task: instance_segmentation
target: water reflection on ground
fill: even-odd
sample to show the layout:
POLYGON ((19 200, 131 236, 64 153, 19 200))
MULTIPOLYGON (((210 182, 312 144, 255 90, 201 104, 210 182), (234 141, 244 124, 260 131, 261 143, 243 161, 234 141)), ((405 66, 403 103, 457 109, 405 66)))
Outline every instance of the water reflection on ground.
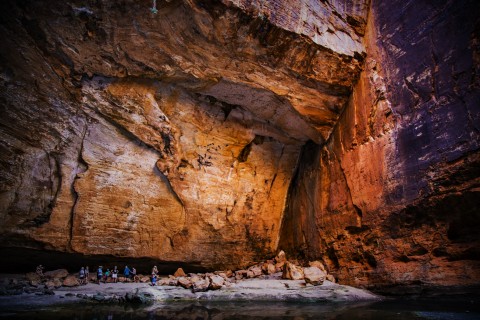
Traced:
POLYGON ((215 320, 228 319, 375 319, 397 319, 401 320, 412 319, 462 319, 467 320, 480 319, 480 308, 478 299, 471 299, 465 297, 461 299, 445 300, 437 299, 409 301, 391 300, 373 303, 354 304, 350 303, 279 303, 233 302, 200 303, 172 302, 147 306, 115 305, 107 305, 77 304, 65 306, 47 307, 31 310, 0 310, 0 319, 47 319, 110 320, 139 319, 190 319, 194 320, 205 319, 215 320))

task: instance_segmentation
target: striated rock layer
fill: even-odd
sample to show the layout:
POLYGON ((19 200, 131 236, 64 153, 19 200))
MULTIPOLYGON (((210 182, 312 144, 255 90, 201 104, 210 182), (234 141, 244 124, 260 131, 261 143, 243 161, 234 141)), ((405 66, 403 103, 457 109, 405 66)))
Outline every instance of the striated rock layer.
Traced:
POLYGON ((248 265, 275 253, 289 185, 295 170, 302 145, 307 141, 325 142, 346 105, 352 88, 360 73, 365 53, 361 37, 367 15, 367 4, 343 6, 314 1, 269 1, 262 4, 238 1, 157 1, 158 14, 151 13, 149 1, 80 1, 4 1, 1 5, 1 29, 4 39, 0 49, 2 113, 0 128, 1 189, 0 193, 1 245, 44 249, 89 255, 151 258, 166 262, 177 261, 205 268, 231 268, 248 265))
POLYGON ((340 118, 328 142, 323 147, 307 143, 303 149, 299 170, 292 184, 280 245, 288 251, 300 251, 299 255, 312 259, 321 257, 340 282, 377 288, 394 285, 471 285, 480 283, 480 181, 479 126, 480 122, 479 41, 479 3, 474 1, 433 3, 425 1, 406 2, 399 1, 387 2, 375 1, 372 5, 365 39, 367 54, 364 70, 355 86, 347 108, 340 118))
POLYGON ((284 249, 291 256, 323 261, 340 282, 371 287, 399 284, 467 285, 480 283, 479 246, 479 109, 479 6, 476 1, 408 2, 302 0, 298 1, 190 0, 157 1, 157 14, 151 11, 151 1, 8 1, 0 3, 0 24, 3 40, 0 50, 0 214, 0 248, 18 247, 88 256, 89 261, 110 256, 123 262, 126 257, 205 269, 242 268, 284 249))

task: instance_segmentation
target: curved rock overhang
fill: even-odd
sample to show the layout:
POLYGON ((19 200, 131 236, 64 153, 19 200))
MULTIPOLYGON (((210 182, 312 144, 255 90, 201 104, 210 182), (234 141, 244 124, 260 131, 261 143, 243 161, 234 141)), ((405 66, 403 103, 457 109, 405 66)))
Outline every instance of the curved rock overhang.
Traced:
POLYGON ((302 145, 308 141, 323 145, 345 107, 361 71, 365 53, 362 41, 368 9, 368 2, 278 1, 157 1, 156 13, 150 10, 150 1, 121 1, 4 1, 1 5, 1 26, 5 41, 0 49, 2 113, 0 122, 2 181, 0 212, 3 221, 1 241, 3 246, 30 247, 89 255, 112 255, 122 257, 149 257, 164 261, 183 261, 212 268, 241 266, 274 253, 277 247, 288 188, 297 165, 302 145))

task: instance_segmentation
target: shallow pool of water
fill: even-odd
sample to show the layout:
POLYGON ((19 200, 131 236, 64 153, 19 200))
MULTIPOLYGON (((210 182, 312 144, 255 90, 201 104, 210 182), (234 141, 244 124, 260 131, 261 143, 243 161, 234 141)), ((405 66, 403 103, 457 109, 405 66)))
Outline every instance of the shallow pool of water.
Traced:
POLYGON ((88 320, 151 319, 210 319, 214 320, 227 319, 375 319, 396 319, 400 320, 413 319, 436 319, 440 320, 455 319, 462 319, 467 320, 480 319, 480 302, 478 298, 463 297, 452 299, 391 300, 372 303, 265 303, 248 302, 202 303, 171 302, 147 306, 78 304, 44 307, 36 307, 30 310, 26 307, 21 310, 6 307, 0 310, 0 319, 69 319, 88 320))

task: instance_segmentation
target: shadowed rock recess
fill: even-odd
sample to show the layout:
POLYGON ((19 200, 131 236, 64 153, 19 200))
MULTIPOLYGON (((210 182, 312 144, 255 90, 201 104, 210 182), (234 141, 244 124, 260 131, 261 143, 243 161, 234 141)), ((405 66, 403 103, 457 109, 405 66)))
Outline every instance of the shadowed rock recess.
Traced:
POLYGON ((301 260, 321 260, 341 283, 377 288, 395 285, 480 285, 480 153, 480 96, 479 92, 480 58, 480 4, 476 1, 375 1, 185 0, 157 1, 158 13, 151 12, 152 1, 140 0, 6 1, 0 3, 0 30, 3 36, 0 48, 0 250, 12 256, 11 266, 32 267, 58 254, 75 257, 68 266, 74 268, 83 255, 90 261, 154 261, 168 269, 175 263, 198 270, 240 269, 275 255, 280 248, 301 260), (34 248, 31 260, 20 258, 34 248))

